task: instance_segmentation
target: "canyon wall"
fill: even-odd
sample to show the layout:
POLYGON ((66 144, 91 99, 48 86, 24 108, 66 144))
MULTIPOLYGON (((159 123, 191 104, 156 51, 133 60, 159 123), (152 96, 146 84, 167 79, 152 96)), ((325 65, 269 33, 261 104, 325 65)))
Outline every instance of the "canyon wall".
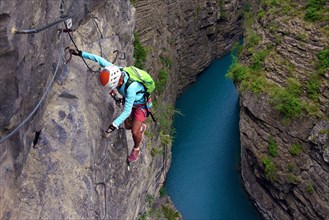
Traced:
POLYGON ((329 190, 328 186, 329 174, 329 164, 328 155, 329 137, 328 133, 329 125, 328 117, 329 113, 329 75, 327 62, 329 58, 328 12, 329 2, 325 2, 317 11, 310 11, 311 4, 306 1, 289 1, 283 2, 271 1, 249 1, 249 8, 245 10, 246 15, 245 19, 246 25, 244 48, 240 56, 240 64, 233 69, 236 84, 239 89, 241 110, 240 117, 241 147, 242 147, 241 160, 242 175, 246 189, 254 200, 265 219, 328 219, 329 211, 329 190), (309 12, 316 13, 324 13, 319 20, 313 21, 307 18, 309 12))

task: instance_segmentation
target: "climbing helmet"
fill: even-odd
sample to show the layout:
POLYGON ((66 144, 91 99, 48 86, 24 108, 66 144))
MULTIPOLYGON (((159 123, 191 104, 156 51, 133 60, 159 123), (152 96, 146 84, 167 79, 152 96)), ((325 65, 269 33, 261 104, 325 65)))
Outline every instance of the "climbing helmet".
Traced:
POLYGON ((104 68, 101 69, 99 77, 100 79, 101 84, 109 89, 113 89, 117 87, 119 80, 122 74, 120 70, 117 66, 113 65, 112 66, 108 66, 104 68))

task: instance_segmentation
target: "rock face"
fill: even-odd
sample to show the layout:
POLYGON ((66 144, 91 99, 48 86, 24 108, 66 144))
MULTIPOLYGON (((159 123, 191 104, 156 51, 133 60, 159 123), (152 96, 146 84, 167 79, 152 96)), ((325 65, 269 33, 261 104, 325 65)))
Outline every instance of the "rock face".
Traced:
MULTIPOLYGON (((229 51, 233 43, 237 41, 241 36, 241 10, 240 1, 220 1, 212 0, 208 1, 188 0, 183 0, 179 1, 175 0, 166 1, 146 0, 136 1, 135 7, 137 11, 136 20, 136 29, 143 44, 150 49, 146 65, 151 71, 156 72, 163 66, 159 60, 153 58, 164 57, 168 57, 173 63, 171 71, 169 88, 165 91, 176 91, 180 92, 183 87, 195 81, 196 75, 206 68, 213 59, 221 56, 229 51)), ((175 99, 177 92, 173 92, 165 95, 175 99)))
MULTIPOLYGON (((0 82, 7 86, 1 86, 1 137, 5 136, 23 121, 37 104, 44 94, 54 75, 56 73, 55 81, 36 112, 20 130, 1 144, 1 199, 0 216, 5 219, 68 218, 83 219, 98 218, 112 218, 137 216, 140 206, 132 207, 126 194, 143 193, 152 188, 148 183, 135 182, 136 178, 143 178, 149 170, 143 169, 134 175, 136 168, 130 173, 126 173, 127 167, 124 159, 127 153, 127 139, 123 130, 113 137, 115 143, 101 139, 101 129, 107 127, 115 114, 113 103, 104 105, 105 96, 98 84, 97 77, 89 72, 81 59, 74 58, 67 66, 63 61, 65 46, 74 46, 66 33, 59 34, 57 28, 65 28, 62 23, 36 34, 28 35, 13 34, 12 29, 23 29, 31 27, 39 27, 58 19, 60 15, 60 1, 41 1, 35 2, 1 1, 1 25, 8 43, 1 48, 1 66, 7 71, 2 71, 0 82), (134 192, 124 190, 125 185, 136 187, 134 192), (120 204, 126 204, 124 208, 118 208, 120 204), (108 152, 117 149, 114 154, 108 152), (111 197, 110 201, 105 197, 111 197)), ((109 3, 90 1, 65 1, 64 12, 73 16, 73 37, 80 49, 100 54, 109 59, 114 60, 113 50, 126 51, 127 59, 120 64, 132 63, 134 18, 134 10, 127 2, 113 1, 109 3), (98 24, 102 33, 97 29, 98 24)), ((97 68, 89 63, 92 68, 97 68)))
MULTIPOLYGON (((143 144, 141 159, 127 170, 126 157, 132 146, 132 139, 129 132, 120 129, 108 140, 101 139, 101 133, 121 111, 101 88, 96 75, 90 72, 79 57, 73 57, 70 63, 64 63, 64 47, 69 46, 74 47, 67 33, 59 34, 58 29, 66 28, 62 23, 38 33, 27 35, 14 34, 15 29, 35 28, 50 23, 59 18, 61 10, 73 17, 73 38, 79 49, 101 55, 111 61, 116 60, 114 51, 118 50, 126 54, 126 60, 117 59, 115 64, 123 66, 133 64, 133 34, 135 26, 135 15, 137 20, 137 30, 144 45, 151 48, 145 66, 157 79, 157 73, 163 65, 158 57, 169 57, 172 61, 169 80, 159 101, 173 103, 178 93, 202 70, 216 57, 227 52, 232 43, 240 36, 239 1, 225 2, 221 4, 217 1, 136 1, 137 14, 128 1, 115 0, 106 2, 100 1, 4 1, 0 2, 0 21, 1 35, 0 64, 3 69, 0 76, 1 87, 0 104, 0 133, 2 142, 0 146, 0 217, 6 219, 53 219, 57 218, 70 219, 133 219, 146 210, 146 200, 151 197, 157 197, 170 165, 170 148, 165 147, 162 154, 151 155, 150 146, 159 147, 159 138, 146 139, 143 144), (15 133, 7 139, 3 139, 28 117, 27 122, 15 133)), ((97 71, 97 66, 87 60, 89 67, 97 71)))
MULTIPOLYGON (((283 87, 288 87, 293 78, 300 89, 298 97, 303 106, 300 116, 287 119, 274 108, 269 87, 264 92, 258 93, 243 88, 246 83, 236 83, 240 89, 241 104, 240 125, 242 151, 241 160, 242 174, 246 189, 254 200, 265 219, 328 219, 329 213, 329 190, 328 186, 329 174, 328 151, 329 142, 328 127, 329 98, 328 93, 329 80, 328 69, 323 73, 318 75, 318 93, 316 98, 310 98, 309 87, 312 77, 318 70, 318 54, 329 47, 328 34, 323 29, 329 22, 307 22, 304 18, 306 3, 294 5, 294 0, 276 9, 275 4, 271 6, 262 4, 256 5, 255 1, 250 1, 254 22, 246 36, 248 38, 260 36, 258 44, 253 48, 255 52, 265 48, 268 54, 262 64, 262 68, 265 80, 269 83, 283 87), (307 108, 314 103, 318 111, 311 111, 307 108), (294 7, 288 14, 283 8, 294 7)), ((250 64, 254 61, 249 49, 244 51, 241 57, 243 64, 250 64)), ((323 10, 328 11, 328 3, 323 10)), ((299 103, 295 103, 291 108, 295 107, 299 103)))

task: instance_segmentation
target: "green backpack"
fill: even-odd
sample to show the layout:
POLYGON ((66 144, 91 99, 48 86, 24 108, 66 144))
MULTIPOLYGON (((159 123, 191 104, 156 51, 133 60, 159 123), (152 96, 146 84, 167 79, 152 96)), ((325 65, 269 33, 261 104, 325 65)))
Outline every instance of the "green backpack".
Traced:
POLYGON ((137 68, 138 67, 132 66, 128 66, 130 67, 126 67, 123 69, 127 74, 128 72, 129 78, 127 84, 126 82, 126 86, 125 90, 127 90, 127 89, 132 82, 135 81, 140 82, 145 88, 146 93, 149 94, 146 96, 148 96, 154 91, 155 87, 155 83, 151 76, 145 71, 137 68))
POLYGON ((150 96, 153 91, 154 91, 155 87, 155 83, 151 76, 145 71, 137 68, 138 67, 133 66, 129 66, 122 69, 128 74, 129 78, 126 84, 125 88, 125 92, 126 92, 131 83, 135 81, 140 82, 144 87, 146 92, 140 91, 136 93, 144 93, 146 102, 145 104, 145 108, 147 112, 147 118, 149 115, 151 116, 153 121, 156 123, 156 120, 153 115, 150 109, 152 108, 152 100, 150 96))

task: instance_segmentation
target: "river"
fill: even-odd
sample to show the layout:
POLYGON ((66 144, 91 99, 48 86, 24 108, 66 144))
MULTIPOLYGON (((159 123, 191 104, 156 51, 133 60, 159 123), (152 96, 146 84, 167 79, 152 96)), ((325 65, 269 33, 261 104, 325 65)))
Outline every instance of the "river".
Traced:
POLYGON ((175 134, 172 149, 172 163, 167 177, 165 186, 168 194, 184 219, 211 219, 236 220, 261 219, 248 197, 241 184, 240 163, 239 106, 239 97, 231 79, 225 77, 232 60, 230 54, 219 59, 213 61, 209 67, 198 77, 197 82, 189 86, 177 100, 176 107, 181 113, 175 116, 174 121, 175 134))

